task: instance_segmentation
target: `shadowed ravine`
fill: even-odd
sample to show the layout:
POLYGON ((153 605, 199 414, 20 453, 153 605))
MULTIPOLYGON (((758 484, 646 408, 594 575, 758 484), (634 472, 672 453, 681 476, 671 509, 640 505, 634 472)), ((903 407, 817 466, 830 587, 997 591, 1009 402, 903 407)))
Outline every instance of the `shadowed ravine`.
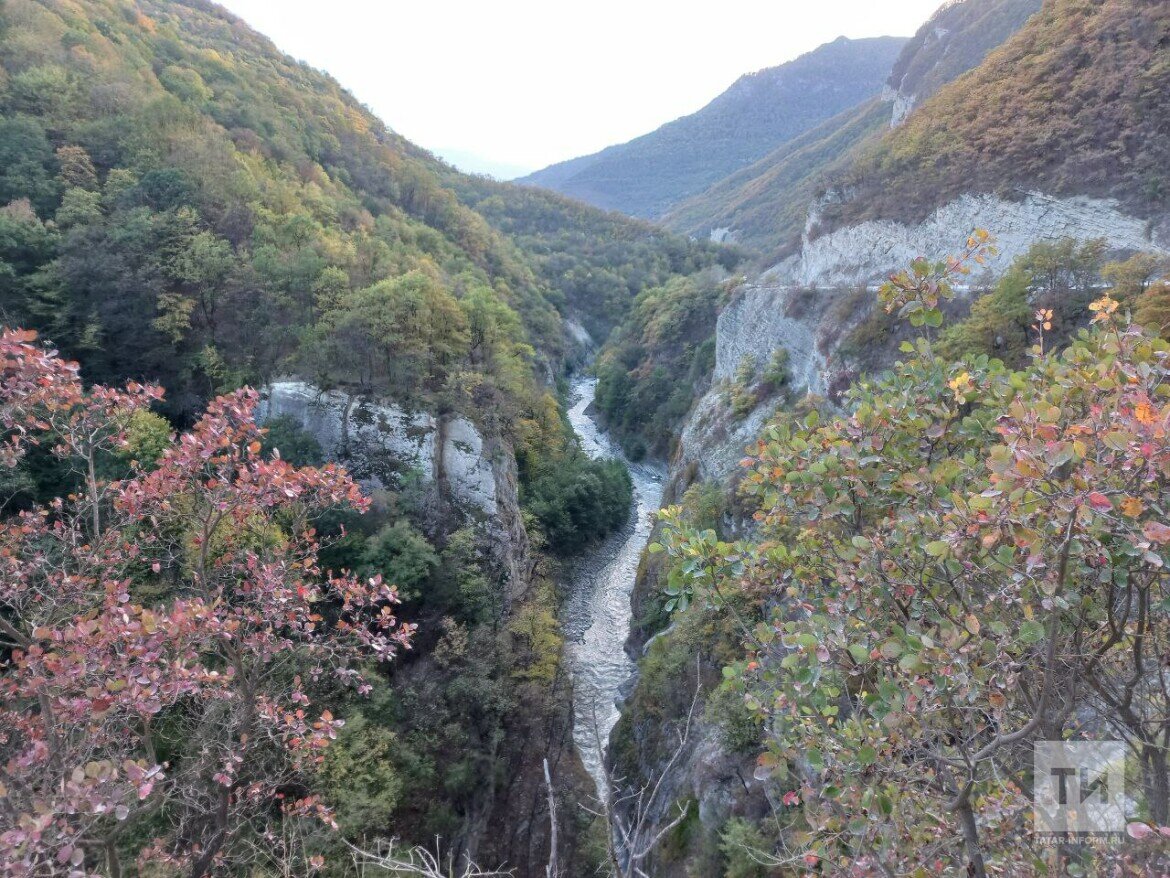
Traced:
POLYGON ((599 793, 604 793, 606 784, 598 738, 603 748, 620 715, 615 700, 636 669, 624 648, 631 622, 631 595, 641 555, 650 537, 652 514, 660 508, 663 472, 652 466, 628 463, 617 444, 586 414, 596 391, 596 379, 582 378, 573 383, 568 417, 586 452, 592 457, 611 457, 626 461, 633 481, 634 503, 628 525, 583 556, 574 569, 564 617, 569 659, 574 679, 575 741, 585 766, 597 784, 599 793))

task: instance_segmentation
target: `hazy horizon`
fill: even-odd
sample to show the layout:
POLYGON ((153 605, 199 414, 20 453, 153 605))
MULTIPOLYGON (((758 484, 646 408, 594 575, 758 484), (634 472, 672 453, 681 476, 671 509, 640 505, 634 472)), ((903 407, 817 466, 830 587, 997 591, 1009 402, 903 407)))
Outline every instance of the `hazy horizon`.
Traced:
POLYGON ((335 0, 323 16, 320 4, 306 0, 222 0, 222 4, 273 40, 282 51, 330 73, 396 131, 465 170, 509 178, 629 140, 701 108, 745 73, 779 65, 838 37, 911 36, 942 0, 823 0, 814 11, 785 9, 755 0, 727 0, 715 14, 682 12, 675 3, 601 0, 577 11, 527 0, 509 0, 491 5, 451 0, 395 8, 366 0, 335 0), (399 44, 393 38, 397 31, 410 35, 399 44))

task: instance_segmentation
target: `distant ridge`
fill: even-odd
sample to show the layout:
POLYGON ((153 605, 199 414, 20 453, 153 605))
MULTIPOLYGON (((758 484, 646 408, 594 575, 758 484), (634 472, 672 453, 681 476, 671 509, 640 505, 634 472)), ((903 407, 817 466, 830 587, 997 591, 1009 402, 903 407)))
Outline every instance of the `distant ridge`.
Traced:
POLYGON ((679 119, 635 140, 545 168, 516 182, 553 189, 596 206, 646 218, 658 218, 676 204, 750 164, 843 111, 879 95, 907 39, 893 36, 854 40, 842 37, 790 62, 741 77, 730 88, 698 112, 679 119))
POLYGON ((695 236, 725 238, 761 254, 769 263, 787 257, 799 249, 810 206, 831 183, 847 175, 855 160, 871 146, 891 137, 890 127, 903 124, 912 111, 954 80, 982 64, 991 52, 1013 36, 1042 7, 1042 0, 959 0, 942 6, 906 44, 891 72, 880 100, 871 100, 849 109, 673 207, 661 220, 668 228, 695 236))

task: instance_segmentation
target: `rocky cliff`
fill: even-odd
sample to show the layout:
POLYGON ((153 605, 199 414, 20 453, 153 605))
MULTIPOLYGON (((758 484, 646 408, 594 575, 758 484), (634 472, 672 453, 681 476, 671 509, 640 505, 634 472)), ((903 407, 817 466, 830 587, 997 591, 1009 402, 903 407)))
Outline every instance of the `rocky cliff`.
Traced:
POLYGON ((793 404, 808 394, 820 397, 837 395, 853 377, 836 353, 851 330, 871 313, 873 297, 850 289, 811 289, 764 277, 742 287, 719 315, 716 330, 716 362, 710 388, 695 403, 683 424, 671 472, 676 495, 693 479, 725 482, 737 472, 746 447, 758 437, 765 424, 780 407, 793 404), (762 369, 779 349, 786 353, 788 378, 781 387, 768 387, 758 376, 750 388, 756 398, 749 410, 735 413, 727 401, 740 364, 748 359, 762 369))
POLYGON ((1129 214, 1115 200, 1084 197, 1056 198, 1037 191, 1027 191, 1010 200, 994 195, 965 194, 934 211, 920 223, 904 223, 892 220, 871 220, 818 235, 822 210, 840 197, 830 193, 810 215, 800 253, 775 266, 766 275, 774 281, 817 287, 827 287, 873 282, 922 255, 950 253, 976 228, 992 231, 1000 254, 988 266, 999 273, 1037 241, 1070 238, 1079 240, 1104 239, 1111 249, 1170 254, 1170 220, 1154 221, 1129 214))
POLYGON ((484 437, 475 425, 461 416, 436 417, 428 412, 407 410, 391 401, 365 398, 337 390, 326 392, 300 380, 280 380, 265 388, 258 414, 262 421, 287 415, 315 438, 330 459, 343 462, 366 488, 401 487, 408 479, 417 479, 430 494, 435 509, 446 508, 477 523, 496 561, 508 572, 509 602, 522 596, 529 586, 529 541, 520 515, 515 458, 497 437, 484 437))

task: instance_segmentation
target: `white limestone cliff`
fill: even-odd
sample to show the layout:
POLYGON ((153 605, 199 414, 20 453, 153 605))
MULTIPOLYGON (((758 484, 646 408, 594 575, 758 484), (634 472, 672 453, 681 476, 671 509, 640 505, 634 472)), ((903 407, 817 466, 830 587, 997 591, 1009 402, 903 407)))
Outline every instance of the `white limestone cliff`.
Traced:
POLYGON ((1170 255, 1170 229, 1124 213, 1114 200, 1079 197, 1061 199, 1032 191, 1013 201, 987 194, 966 194, 939 208, 923 222, 911 225, 885 220, 869 221, 816 236, 819 209, 811 210, 801 253, 770 269, 765 276, 774 282, 820 287, 866 283, 881 279, 919 256, 947 254, 956 251, 975 228, 987 229, 994 236, 1000 254, 988 267, 999 273, 1038 241, 1071 238, 1082 240, 1104 238, 1113 250, 1145 251, 1170 255))

